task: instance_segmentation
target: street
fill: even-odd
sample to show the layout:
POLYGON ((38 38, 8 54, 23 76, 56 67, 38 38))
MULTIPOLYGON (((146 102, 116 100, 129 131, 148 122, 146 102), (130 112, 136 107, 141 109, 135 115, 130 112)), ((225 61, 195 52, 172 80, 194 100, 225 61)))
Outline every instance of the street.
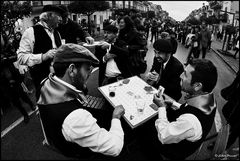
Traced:
MULTIPOLYGON (((3 136, 1 136, 1 153, 2 159, 12 160, 19 159, 31 159, 35 160, 42 159, 57 159, 61 160, 68 159, 58 153, 55 152, 42 145, 43 137, 38 117, 34 111, 30 118, 30 122, 27 124, 25 124, 21 121, 13 128, 7 133, 3 136)), ((231 83, 235 77, 235 73, 231 71, 225 63, 212 51, 208 52, 206 58, 210 60, 217 66, 218 72, 218 80, 217 85, 214 91, 217 104, 218 111, 220 115, 217 114, 215 118, 215 125, 212 129, 210 133, 213 134, 218 131, 222 124, 226 123, 223 117, 222 118, 221 110, 223 106, 226 101, 220 96, 220 91, 231 83)), ((98 73, 99 72, 95 71, 88 81, 89 95, 101 96, 97 89, 97 81, 98 73)), ((177 57, 183 64, 185 62, 188 52, 188 50, 182 44, 178 43, 177 53, 173 56, 177 57)), ((7 127, 14 121, 10 115, 14 113, 19 113, 16 109, 12 109, 11 113, 6 113, 4 117, 1 118, 1 122, 2 126, 7 127)), ((148 47, 149 49, 146 58, 148 65, 146 73, 150 70, 152 63, 154 55, 152 44, 149 40, 148 43, 148 47)), ((135 146, 132 155, 127 157, 131 158, 135 158, 135 159, 143 157, 141 153, 138 152, 135 146)), ((209 157, 210 154, 203 151, 201 157, 203 159, 209 157)), ((14 114, 15 116, 17 115, 19 121, 20 114, 14 114)), ((182 98, 180 101, 181 102, 185 101, 182 98)), ((206 152, 206 146, 205 149, 206 152)))

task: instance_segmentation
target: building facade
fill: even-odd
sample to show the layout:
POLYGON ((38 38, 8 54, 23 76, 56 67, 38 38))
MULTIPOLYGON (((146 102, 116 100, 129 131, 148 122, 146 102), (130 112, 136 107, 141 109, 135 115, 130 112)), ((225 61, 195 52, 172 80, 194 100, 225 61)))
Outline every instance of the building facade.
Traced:
MULTIPOLYGON (((105 11, 101 11, 95 12, 90 16, 90 19, 94 21, 97 27, 103 28, 103 20, 108 19, 112 18, 112 17, 114 10, 119 9, 135 9, 143 13, 149 11, 154 11, 156 16, 157 15, 161 15, 161 13, 165 19, 168 15, 167 12, 162 12, 162 9, 160 5, 157 5, 147 1, 107 1, 109 4, 110 8, 105 11)), ((38 19, 38 17, 40 14, 44 5, 50 5, 48 4, 57 5, 69 5, 69 4, 74 1, 31 1, 31 4, 33 8, 31 16, 27 18, 25 18, 16 24, 21 26, 23 30, 22 32, 32 25, 34 25, 34 21, 38 19)), ((87 16, 82 14, 80 14, 70 13, 69 18, 70 18, 74 21, 80 23, 82 19, 84 19, 88 20, 87 16)))

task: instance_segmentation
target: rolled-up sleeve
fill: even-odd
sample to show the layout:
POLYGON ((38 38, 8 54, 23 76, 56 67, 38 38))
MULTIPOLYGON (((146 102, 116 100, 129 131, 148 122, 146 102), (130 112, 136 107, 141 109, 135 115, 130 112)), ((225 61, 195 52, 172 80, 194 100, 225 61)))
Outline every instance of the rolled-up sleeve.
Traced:
POLYGON ((118 119, 112 119, 111 123, 111 127, 109 131, 105 129, 98 126, 97 121, 88 111, 82 109, 78 109, 69 114, 64 121, 62 127, 62 132, 66 140, 72 142, 76 143, 81 146, 84 147, 88 147, 94 152, 96 152, 104 154, 104 155, 117 156, 119 155, 123 147, 124 137, 124 135, 120 120, 118 119))
POLYGON ((193 142, 198 140, 201 138, 202 134, 202 128, 200 123, 196 116, 195 116, 192 114, 184 114, 177 118, 176 121, 170 122, 168 120, 166 114, 166 109, 164 108, 159 108, 159 119, 156 120, 155 125, 156 128, 158 133, 158 137, 162 144, 165 144, 178 143, 183 140, 185 139, 193 142))
POLYGON ((42 53, 37 54, 33 54, 33 49, 35 41, 33 28, 31 27, 27 29, 23 34, 19 45, 19 49, 17 51, 18 60, 19 64, 24 65, 26 65, 30 67, 36 65, 34 64, 38 64, 42 63, 42 53))

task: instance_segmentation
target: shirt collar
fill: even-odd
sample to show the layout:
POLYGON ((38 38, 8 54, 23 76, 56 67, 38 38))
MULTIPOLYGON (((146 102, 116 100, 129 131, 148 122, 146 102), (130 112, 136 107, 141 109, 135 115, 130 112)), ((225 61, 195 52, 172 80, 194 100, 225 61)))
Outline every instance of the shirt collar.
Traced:
POLYGON ((39 21, 38 24, 42 25, 43 27, 51 32, 55 31, 53 30, 55 29, 51 29, 53 28, 49 27, 47 23, 43 21, 39 21))
POLYGON ((163 68, 164 70, 167 64, 171 58, 171 55, 168 60, 163 64, 163 68))
POLYGON ((78 90, 77 88, 70 84, 62 80, 56 76, 54 74, 53 78, 58 82, 62 84, 72 90, 77 93, 80 98, 86 103, 88 102, 82 91, 78 90))

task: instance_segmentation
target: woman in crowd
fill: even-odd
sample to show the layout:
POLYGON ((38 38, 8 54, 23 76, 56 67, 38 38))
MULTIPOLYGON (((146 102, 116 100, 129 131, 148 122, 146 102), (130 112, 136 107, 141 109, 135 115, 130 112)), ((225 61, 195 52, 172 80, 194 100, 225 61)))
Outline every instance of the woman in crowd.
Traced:
MULTIPOLYGON (((144 73, 147 67, 146 63, 143 60, 141 51, 145 48, 146 42, 144 39, 142 39, 140 34, 136 29, 133 22, 128 15, 124 17, 122 17, 119 22, 119 34, 115 44, 120 47, 127 49, 126 52, 128 53, 128 57, 123 60, 123 62, 129 62, 128 67, 129 65, 130 74, 131 76, 135 75, 139 75, 142 73, 144 73)), ((127 63, 123 63, 125 67, 126 64, 127 63)))

